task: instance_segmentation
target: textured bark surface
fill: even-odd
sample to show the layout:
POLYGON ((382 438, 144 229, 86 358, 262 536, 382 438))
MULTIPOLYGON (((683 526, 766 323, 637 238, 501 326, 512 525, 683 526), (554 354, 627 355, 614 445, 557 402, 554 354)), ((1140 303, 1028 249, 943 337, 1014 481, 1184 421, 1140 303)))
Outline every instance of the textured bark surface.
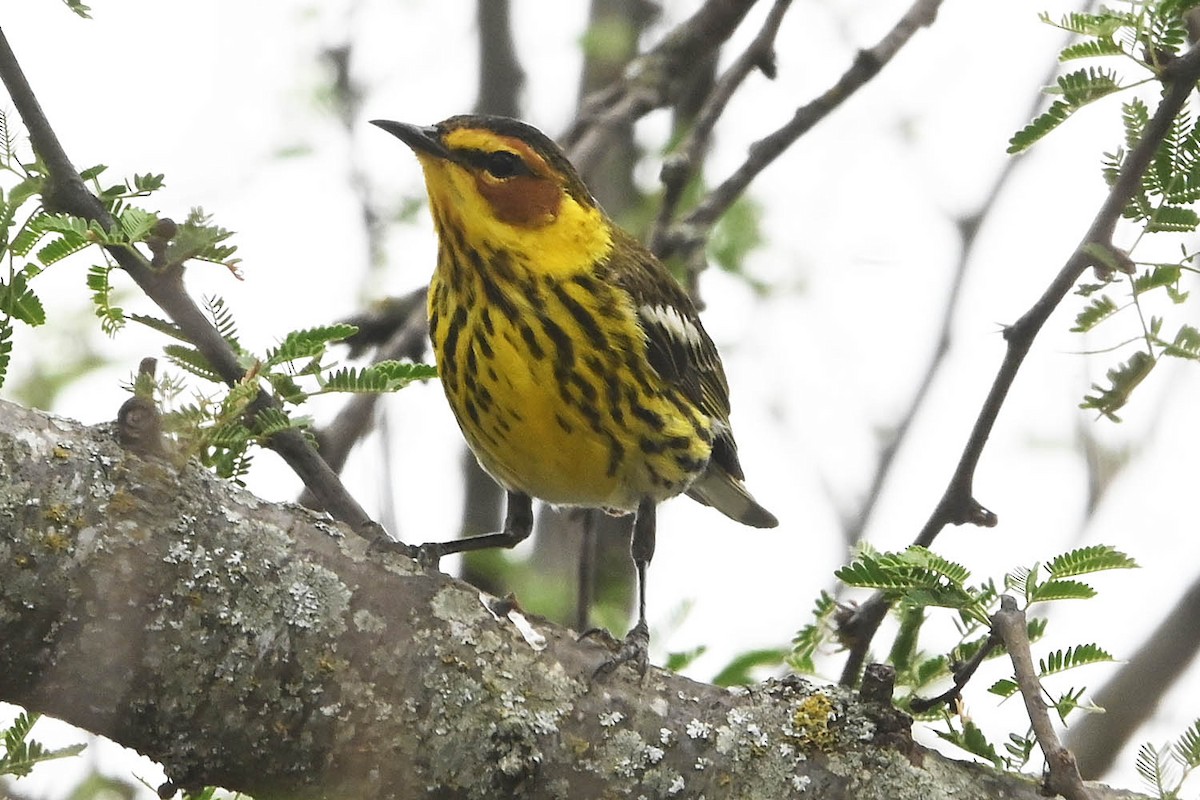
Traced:
MULTIPOLYGON (((0 402, 0 698, 104 734, 161 762, 178 786, 220 785, 266 798, 599 798, 603 797, 692 798, 1038 798, 1035 783, 941 757, 911 744, 907 719, 891 710, 796 678, 730 692, 653 669, 641 682, 626 668, 597 683, 589 677, 609 652, 601 641, 577 642, 572 632, 523 616, 473 588, 389 553, 369 552, 364 540, 299 506, 266 503, 196 467, 142 459, 117 447, 111 425, 93 428, 0 402)), ((1133 796, 1098 790, 1097 797, 1133 796)))

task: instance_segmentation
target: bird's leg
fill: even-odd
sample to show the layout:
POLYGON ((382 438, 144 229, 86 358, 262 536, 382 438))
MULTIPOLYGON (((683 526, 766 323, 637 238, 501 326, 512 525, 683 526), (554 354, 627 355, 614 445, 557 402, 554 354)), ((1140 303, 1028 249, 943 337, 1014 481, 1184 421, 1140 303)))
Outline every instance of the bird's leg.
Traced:
POLYGON ((643 499, 638 508, 634 524, 630 550, 637 574, 638 598, 638 621, 626 636, 617 654, 596 668, 595 677, 600 677, 611 672, 623 663, 630 662, 638 669, 639 674, 644 676, 648 667, 649 632, 646 616, 646 582, 647 570, 654 553, 656 537, 656 506, 652 499, 643 499))
POLYGON ((506 504, 506 517, 501 531, 456 539, 443 542, 421 544, 417 549, 417 560, 425 567, 436 567, 443 556, 458 553, 490 548, 512 548, 527 538, 531 533, 534 520, 530 495, 508 490, 506 504))

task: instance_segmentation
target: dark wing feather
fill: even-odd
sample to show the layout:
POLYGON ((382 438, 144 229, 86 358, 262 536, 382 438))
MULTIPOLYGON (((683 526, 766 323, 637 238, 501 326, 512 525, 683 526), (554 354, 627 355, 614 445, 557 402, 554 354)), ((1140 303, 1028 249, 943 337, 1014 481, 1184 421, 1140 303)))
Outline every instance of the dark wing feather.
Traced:
POLYGON ((727 380, 717 349, 703 326, 694 305, 686 293, 661 262, 633 238, 617 230, 613 256, 622 255, 622 271, 613 271, 611 279, 631 295, 646 337, 648 362, 661 378, 682 394, 684 398, 714 420, 715 437, 711 461, 737 480, 744 478, 729 425, 730 406, 727 380))

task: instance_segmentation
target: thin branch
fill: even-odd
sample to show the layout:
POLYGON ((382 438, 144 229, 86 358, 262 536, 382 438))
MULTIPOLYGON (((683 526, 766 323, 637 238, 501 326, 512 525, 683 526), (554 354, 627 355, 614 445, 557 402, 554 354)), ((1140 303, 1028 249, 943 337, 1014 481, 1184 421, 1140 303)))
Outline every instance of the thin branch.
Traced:
POLYGON ((1002 642, 994 630, 968 662, 957 665, 953 670, 953 686, 938 696, 927 698, 916 698, 909 703, 912 711, 919 714, 944 704, 953 703, 960 697, 961 691, 975 674, 980 666, 1002 642))
POLYGON ((1055 731, 1042 695, 1043 691, 1031 656, 1026 616, 1011 596, 1001 596, 1001 608, 991 619, 993 635, 1001 638, 1013 664, 1016 682, 1019 688, 1036 738, 1045 758, 1047 769, 1044 784, 1048 793, 1061 795, 1069 800, 1093 800, 1093 795, 1084 784, 1077 767, 1074 755, 1062 745, 1055 731))
POLYGON ((1141 140, 1130 152, 1104 203, 1076 249, 1038 300, 1013 324, 1004 331, 1007 348, 1004 359, 969 437, 957 467, 941 500, 916 540, 916 544, 928 546, 946 524, 973 523, 990 527, 997 523, 997 517, 977 502, 972 495, 974 472, 996 419, 1017 373, 1035 338, 1050 315, 1094 260, 1086 251, 1091 245, 1112 249, 1112 236, 1122 212, 1140 185, 1142 176, 1188 98, 1200 74, 1200 48, 1194 47, 1165 70, 1162 77, 1167 89, 1141 140))
MULTIPOLYGON (((1144 173, 1200 77, 1200 47, 1194 47, 1164 68, 1160 77, 1167 89, 1142 138, 1130 151, 1117 178, 1085 235, 1038 300, 1013 324, 1003 331, 1007 350, 963 450, 958 463, 939 502, 913 543, 927 548, 946 525, 968 523, 992 528, 999 519, 973 497, 973 475, 997 417, 1028 351, 1049 316, 1094 261, 1087 251, 1089 247, 1112 248, 1112 236, 1120 215, 1140 185, 1144 173)), ((888 610, 888 602, 878 593, 865 602, 838 632, 852 643, 840 680, 845 686, 855 681, 861 669, 872 639, 888 610)))
POLYGON ((625 128, 654 109, 668 106, 684 87, 691 67, 717 48, 731 36, 756 0, 707 0, 696 13, 674 28, 659 44, 632 62, 624 78, 586 99, 573 125, 560 140, 577 170, 586 175, 604 154, 612 134, 625 128))
POLYGON ((776 0, 756 37, 718 80, 710 92, 682 143, 663 163, 661 177, 664 193, 657 217, 649 237, 651 249, 662 255, 667 244, 665 234, 682 198, 684 188, 700 167, 703 155, 707 150, 714 127, 727 107, 729 101, 753 70, 758 69, 773 79, 775 75, 775 57, 774 44, 780 27, 792 0, 776 0))
MULTIPOLYGON (((972 262, 979 239, 978 234, 1013 175, 1018 164, 1018 159, 1008 158, 996 176, 984 200, 975 211, 956 220, 961 244, 935 347, 921 382, 899 421, 882 447, 865 499, 854 518, 843 525, 843 539, 849 546, 857 543, 862 537, 879 500, 897 454, 903 446, 913 422, 920 411, 951 348, 952 330, 961 297, 961 292, 968 266, 972 262)), ((1059 69, 1059 63, 1056 57, 1051 62, 1047 73, 1039 85, 1050 85, 1059 69)), ((1039 91, 1024 118, 1031 118, 1037 113, 1043 101, 1039 91)))
MULTIPOLYGON (((48 178, 43 197, 47 210, 68 213, 100 224, 107 230, 117 225, 99 200, 90 193, 64 150, 41 107, 4 34, 0 28, 0 77, 27 129, 35 152, 46 166, 48 178)), ((184 290, 181 269, 156 270, 133 248, 110 246, 108 252, 139 286, 176 324, 226 382, 233 385, 242 380, 245 373, 234 352, 184 290)), ((299 431, 287 430, 272 436, 267 445, 281 456, 311 490, 326 511, 364 535, 377 535, 378 527, 299 431)), ((272 397, 261 391, 247 413, 254 415, 263 409, 277 406, 272 397)))
POLYGON ((733 174, 709 193, 667 236, 678 248, 686 252, 702 249, 710 228, 745 191, 751 181, 798 139, 875 76, 911 38, 917 30, 933 23, 942 0, 917 0, 890 31, 874 47, 859 51, 852 65, 829 90, 796 111, 792 119, 780 128, 752 145, 746 160, 733 174))

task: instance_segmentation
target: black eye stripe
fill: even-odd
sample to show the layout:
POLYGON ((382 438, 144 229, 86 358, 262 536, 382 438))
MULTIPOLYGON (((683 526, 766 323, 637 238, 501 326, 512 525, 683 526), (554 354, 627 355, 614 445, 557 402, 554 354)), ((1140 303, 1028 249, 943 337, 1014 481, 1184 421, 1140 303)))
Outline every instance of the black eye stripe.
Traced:
POLYGON ((501 150, 495 151, 486 151, 475 149, 457 151, 463 161, 472 166, 486 171, 497 178, 504 179, 525 175, 533 175, 532 171, 519 155, 510 151, 501 150))

